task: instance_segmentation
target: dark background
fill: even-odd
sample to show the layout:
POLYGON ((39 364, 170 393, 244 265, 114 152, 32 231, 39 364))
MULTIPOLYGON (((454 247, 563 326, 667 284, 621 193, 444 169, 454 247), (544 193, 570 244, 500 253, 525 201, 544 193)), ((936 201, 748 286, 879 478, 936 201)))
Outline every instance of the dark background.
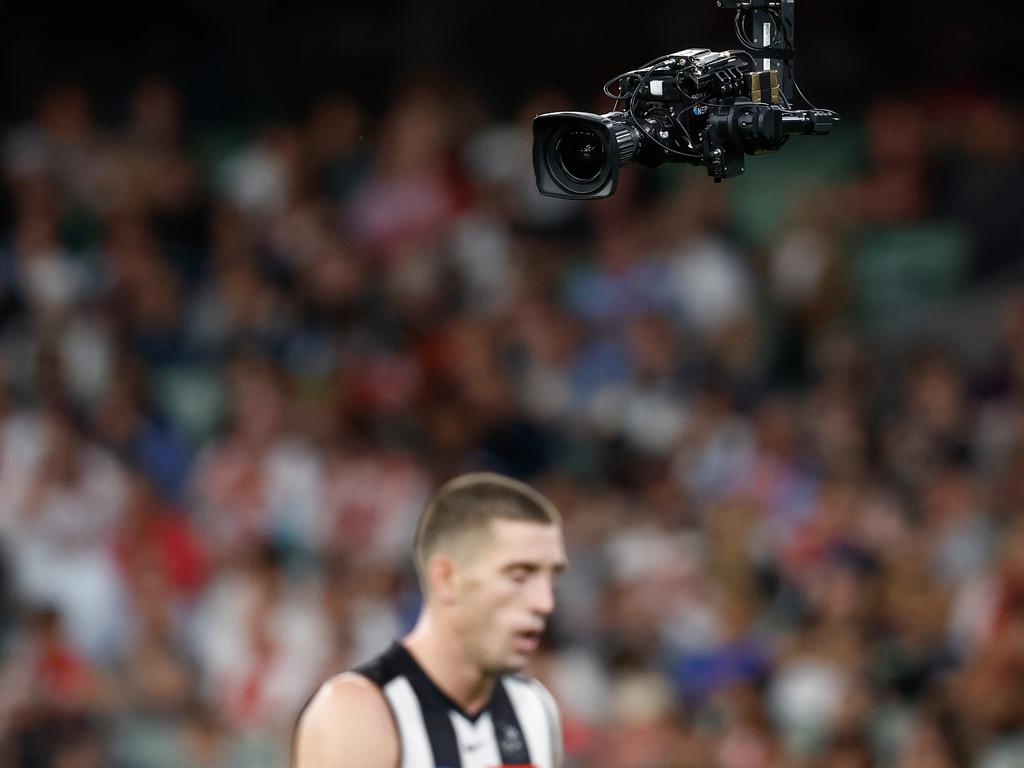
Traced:
MULTIPOLYGON (((718 9, 712 0, 646 3, 625 7, 617 3, 558 4, 539 2, 492 3, 440 0, 433 2, 324 3, 313 6, 268 2, 86 4, 68 9, 58 2, 12 4, 0 14, 6 31, 0 92, 7 117, 25 117, 41 91, 57 82, 76 82, 97 96, 100 115, 116 113, 126 92, 144 74, 164 74, 183 86, 192 120, 216 124, 298 116, 325 90, 344 90, 367 105, 382 110, 393 87, 409 79, 438 77, 450 73, 479 90, 498 113, 512 109, 541 83, 553 85, 584 101, 595 100, 605 79, 663 53, 689 47, 734 48, 732 12, 718 9)), ((1018 95, 1019 56, 1013 53, 1016 4, 900 2, 886 5, 845 0, 802 2, 797 7, 798 78, 807 96, 848 113, 860 111, 872 98, 921 88, 946 91, 979 86, 995 95, 1018 95)))

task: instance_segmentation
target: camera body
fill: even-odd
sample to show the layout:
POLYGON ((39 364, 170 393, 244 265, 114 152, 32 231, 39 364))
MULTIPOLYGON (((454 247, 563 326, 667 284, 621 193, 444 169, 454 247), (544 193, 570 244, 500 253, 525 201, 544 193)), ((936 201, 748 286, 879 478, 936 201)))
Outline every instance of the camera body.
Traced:
POLYGON ((629 161, 653 167, 670 161, 704 166, 716 182, 744 173, 746 156, 779 150, 792 134, 828 134, 838 116, 828 109, 792 109, 792 28, 793 0, 756 0, 740 2, 721 0, 718 5, 737 8, 737 32, 744 49, 715 52, 704 48, 692 48, 673 53, 610 80, 604 93, 615 100, 615 109, 603 115, 578 112, 557 112, 537 116, 534 121, 533 163, 539 192, 548 196, 579 199, 603 198, 615 192, 619 167, 629 161), (755 39, 748 39, 741 30, 746 15, 754 16, 755 39))

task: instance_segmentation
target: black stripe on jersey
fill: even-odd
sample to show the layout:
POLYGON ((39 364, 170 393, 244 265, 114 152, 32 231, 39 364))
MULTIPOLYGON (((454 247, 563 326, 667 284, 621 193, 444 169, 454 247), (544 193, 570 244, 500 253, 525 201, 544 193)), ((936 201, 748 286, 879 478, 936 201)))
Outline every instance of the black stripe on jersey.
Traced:
POLYGON ((449 703, 447 699, 427 676, 404 646, 396 643, 393 647, 395 660, 414 691, 419 702, 435 763, 440 768, 461 768, 461 759, 455 730, 448 713, 449 703))
POLYGON ((495 684, 495 688, 490 707, 495 735, 503 763, 511 765, 525 765, 531 762, 529 753, 521 727, 502 680, 499 678, 495 684))

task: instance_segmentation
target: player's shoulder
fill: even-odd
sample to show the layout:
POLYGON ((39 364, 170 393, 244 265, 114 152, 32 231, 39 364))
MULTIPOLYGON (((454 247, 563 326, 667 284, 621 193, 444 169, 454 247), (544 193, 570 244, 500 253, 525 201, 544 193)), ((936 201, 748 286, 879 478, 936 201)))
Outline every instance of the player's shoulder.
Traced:
POLYGON ((530 683, 531 685, 548 708, 557 714, 557 704, 555 698, 548 689, 540 681, 535 678, 530 678, 530 683))
POLYGON ((340 705, 355 704, 366 704, 372 707, 379 705, 387 709, 385 698, 378 684, 359 671, 353 670, 337 674, 327 680, 322 684, 310 703, 311 707, 319 701, 322 708, 333 709, 340 705))
POLYGON ((330 766, 379 766, 390 768, 398 764, 398 738, 389 706, 383 693, 376 683, 358 672, 351 671, 335 675, 322 684, 301 715, 296 731, 294 765, 298 768, 318 768, 330 766))
POLYGON ((528 691, 533 695, 540 699, 545 708, 557 712, 557 705, 553 696, 544 684, 536 678, 521 673, 505 674, 503 677, 507 685, 524 690, 528 691))
POLYGON ((315 721, 323 719, 336 723, 339 716, 343 715, 346 722, 360 722, 364 724, 376 724, 393 730, 393 722, 390 708, 386 698, 379 684, 358 671, 347 671, 333 676, 323 683, 309 703, 302 718, 315 721))

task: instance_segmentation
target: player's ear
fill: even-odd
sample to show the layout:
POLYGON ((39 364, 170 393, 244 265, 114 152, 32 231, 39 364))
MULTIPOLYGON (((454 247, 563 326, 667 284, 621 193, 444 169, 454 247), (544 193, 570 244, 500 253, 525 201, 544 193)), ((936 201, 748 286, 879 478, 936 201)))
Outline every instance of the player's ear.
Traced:
POLYGON ((427 564, 427 578, 431 594, 443 603, 448 604, 455 601, 456 591, 455 587, 457 564, 450 556, 442 552, 438 552, 431 556, 427 564))

